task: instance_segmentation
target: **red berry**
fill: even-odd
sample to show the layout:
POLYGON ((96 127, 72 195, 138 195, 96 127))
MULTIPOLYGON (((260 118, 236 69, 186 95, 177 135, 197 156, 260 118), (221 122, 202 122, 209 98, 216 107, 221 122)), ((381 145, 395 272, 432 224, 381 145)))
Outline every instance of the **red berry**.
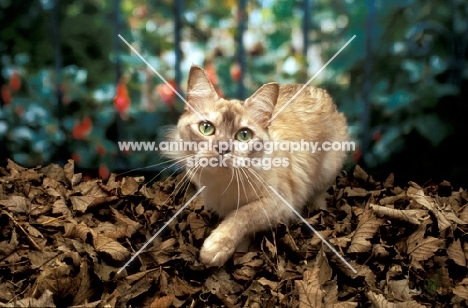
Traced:
POLYGON ((5 104, 10 104, 12 99, 12 96, 9 87, 6 85, 2 85, 1 90, 1 95, 2 99, 5 104))
POLYGON ((234 63, 231 67, 230 70, 230 74, 232 79, 237 82, 240 79, 241 75, 241 69, 238 63, 234 63))
POLYGON ((106 165, 102 164, 99 167, 98 171, 99 175, 102 179, 106 179, 109 175, 109 170, 106 165))
POLYGON ((16 71, 14 71, 10 79, 9 83, 10 87, 13 92, 17 92, 21 87, 21 79, 19 75, 16 71))

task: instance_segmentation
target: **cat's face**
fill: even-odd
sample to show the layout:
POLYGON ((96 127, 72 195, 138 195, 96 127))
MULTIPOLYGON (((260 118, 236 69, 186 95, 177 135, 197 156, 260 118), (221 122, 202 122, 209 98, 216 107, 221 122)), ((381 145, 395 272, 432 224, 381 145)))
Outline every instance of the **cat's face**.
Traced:
POLYGON ((269 140, 268 129, 268 123, 278 96, 278 86, 275 82, 265 85, 245 101, 233 100, 227 100, 219 97, 201 68, 193 66, 190 72, 187 96, 189 103, 196 111, 187 106, 177 125, 178 136, 185 142, 194 142, 198 145, 181 153, 185 155, 194 155, 195 158, 208 160, 213 158, 207 167, 240 167, 243 159, 251 159, 263 155, 254 144, 265 142, 269 140), (199 146, 202 144, 208 145, 208 147, 199 146))

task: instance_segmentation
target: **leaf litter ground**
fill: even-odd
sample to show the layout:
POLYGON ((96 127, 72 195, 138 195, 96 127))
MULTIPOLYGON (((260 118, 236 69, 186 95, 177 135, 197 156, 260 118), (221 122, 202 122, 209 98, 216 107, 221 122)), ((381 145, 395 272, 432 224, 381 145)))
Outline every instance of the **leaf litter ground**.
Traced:
POLYGON ((197 197, 160 235, 118 275, 118 271, 195 193, 194 187, 175 189, 182 181, 182 174, 148 186, 142 177, 125 177, 82 181, 81 174, 75 174, 73 160, 63 167, 56 165, 26 169, 9 160, 6 167, 0 167, 0 307, 302 307, 468 307, 468 235, 468 194, 466 190, 453 190, 449 182, 421 186, 410 181, 405 188, 395 187, 392 174, 383 182, 377 182, 358 166, 352 174, 339 176, 336 183, 328 192, 328 211, 304 210, 303 215, 348 261, 358 272, 353 272, 300 221, 287 225, 281 224, 273 230, 258 234, 247 252, 237 253, 222 268, 207 268, 198 261, 199 247, 220 220, 204 208, 202 199, 197 197))

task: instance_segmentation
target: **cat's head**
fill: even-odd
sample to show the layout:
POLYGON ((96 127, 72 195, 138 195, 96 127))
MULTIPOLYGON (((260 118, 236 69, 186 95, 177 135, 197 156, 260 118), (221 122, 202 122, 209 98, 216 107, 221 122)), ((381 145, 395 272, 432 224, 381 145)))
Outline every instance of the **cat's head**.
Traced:
POLYGON ((233 160, 241 158, 250 158, 259 157, 263 154, 255 149, 252 144, 269 140, 268 127, 270 119, 278 97, 279 87, 277 83, 269 83, 264 85, 251 96, 244 101, 236 100, 228 100, 219 97, 213 86, 202 68, 197 66, 192 66, 190 71, 187 92, 187 102, 190 104, 185 106, 185 111, 178 121, 176 136, 184 142, 194 142, 214 145, 211 149, 191 149, 179 152, 179 157, 190 155, 201 158, 223 157, 228 166, 233 166, 233 160), (229 145, 228 149, 224 148, 229 145))

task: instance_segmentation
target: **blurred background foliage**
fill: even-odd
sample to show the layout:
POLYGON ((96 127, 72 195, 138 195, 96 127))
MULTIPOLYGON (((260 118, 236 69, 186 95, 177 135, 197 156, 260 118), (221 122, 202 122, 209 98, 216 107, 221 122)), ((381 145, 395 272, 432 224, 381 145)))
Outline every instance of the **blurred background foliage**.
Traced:
MULTIPOLYGON (((0 0, 0 87, 0 159, 10 158, 23 165, 32 166, 53 162, 62 163, 73 157, 78 168, 93 176, 107 177, 110 172, 118 172, 155 165, 161 162, 158 153, 119 151, 117 141, 161 141, 167 125, 175 124, 184 104, 173 92, 117 35, 121 34, 172 86, 184 93, 189 68, 193 64, 204 66, 211 80, 224 97, 245 98, 266 82, 305 83, 355 34, 355 39, 310 84, 328 89, 349 121, 351 134, 359 147, 350 156, 347 168, 358 162, 379 179, 393 171, 400 182, 449 179, 454 185, 468 186, 466 175, 468 164, 464 149, 467 140, 468 88, 468 2, 461 0, 366 0, 266 0, 262 1, 230 0, 226 1, 204 0, 83 0, 0 0)), ((161 169, 160 165, 137 172, 155 172, 161 169)))

